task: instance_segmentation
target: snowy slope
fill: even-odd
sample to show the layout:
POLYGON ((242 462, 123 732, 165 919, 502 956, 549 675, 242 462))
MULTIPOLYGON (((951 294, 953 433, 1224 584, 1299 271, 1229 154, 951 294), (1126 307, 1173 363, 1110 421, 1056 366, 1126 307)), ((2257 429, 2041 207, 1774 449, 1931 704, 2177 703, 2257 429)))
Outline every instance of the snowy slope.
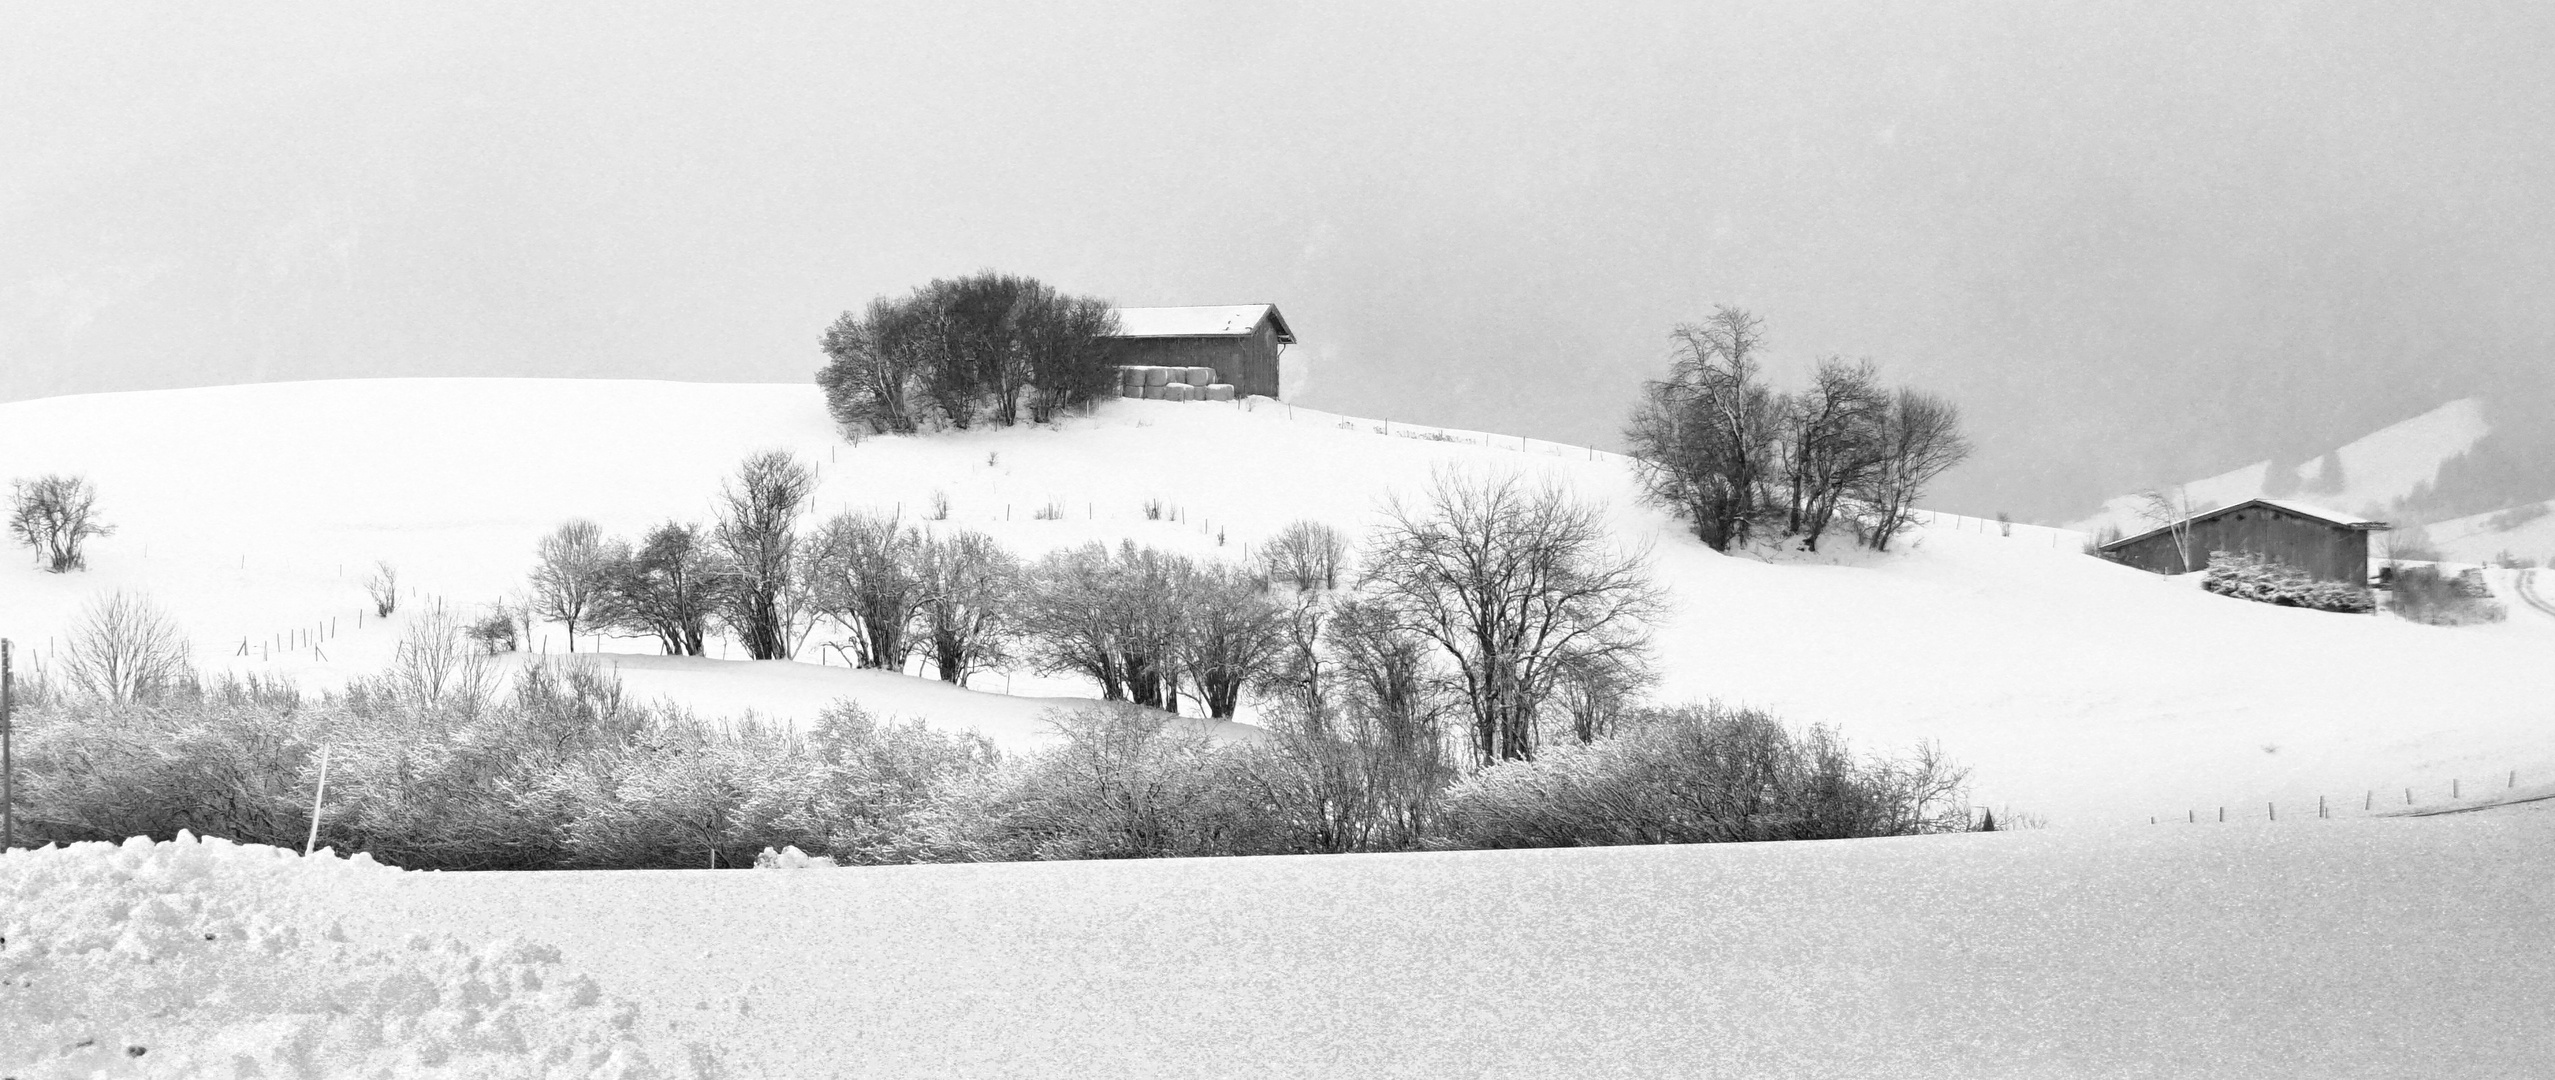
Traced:
POLYGON ((2464 563, 2487 563, 2504 554, 2544 563, 2555 559, 2555 499, 2433 523, 2424 528, 2424 533, 2446 560, 2464 563))
MULTIPOLYGON (((2382 520, 2395 500, 2411 494, 2418 485, 2436 480, 2442 464, 2471 448, 2489 432, 2480 398, 2464 398, 2447 403, 2421 415, 2388 426, 2339 447, 2329 455, 2306 462, 2297 469, 2299 483, 2292 494, 2301 499, 2348 513, 2366 513, 2382 520), (2339 463, 2340 477, 2324 476, 2329 461, 2339 463)), ((2182 487, 2193 505, 2201 507, 2228 505, 2269 494, 2270 461, 2262 461, 2207 478, 2183 482, 2182 487)), ((2154 526, 2139 515, 2137 496, 2127 493, 2107 501, 2098 512, 2072 524, 2080 530, 2094 533, 2111 524, 2132 535, 2154 526)))
MULTIPOLYGON (((2445 789, 2454 778, 2555 772, 2543 709, 2555 698, 2555 619, 2451 630, 2246 604, 2080 555, 2076 533, 1945 517, 1891 555, 1777 562, 1713 554, 1661 513, 1642 506, 1618 457, 1461 431, 1445 442, 1262 401, 1250 407, 1119 401, 1065 425, 838 443, 810 386, 530 380, 388 380, 290 384, 65 398, 0 405, 0 474, 77 470, 95 479, 119 534, 96 543, 87 574, 49 576, 20 561, 0 567, 0 632, 39 649, 102 587, 146 588, 194 634, 200 662, 327 683, 386 663, 396 631, 359 618, 361 572, 374 559, 391 559, 422 595, 470 605, 519 589, 538 535, 575 514, 626 536, 667 517, 707 518, 717 484, 747 452, 778 446, 819 465, 821 511, 868 503, 914 515, 939 491, 952 502, 951 524, 985 529, 1026 555, 1089 539, 1129 537, 1205 555, 1237 556, 1291 520, 1311 517, 1361 532, 1385 496, 1418 492, 1435 469, 1532 472, 1606 502, 1623 543, 1648 548, 1674 612, 1658 636, 1665 698, 1723 697, 1771 706, 1793 721, 1834 723, 1864 746, 1900 748, 1931 738, 1975 768, 1980 800, 2047 813, 2059 822, 2136 821, 2214 806, 2353 797, 2372 789, 2445 789), (295 626, 334 632, 314 648, 260 649, 295 626)), ((1038 697, 1092 693, 1068 679, 980 677, 971 691, 805 665, 632 659, 623 672, 642 694, 674 696, 704 711, 803 719, 838 690, 874 706, 1019 741, 1035 738, 1038 697)))

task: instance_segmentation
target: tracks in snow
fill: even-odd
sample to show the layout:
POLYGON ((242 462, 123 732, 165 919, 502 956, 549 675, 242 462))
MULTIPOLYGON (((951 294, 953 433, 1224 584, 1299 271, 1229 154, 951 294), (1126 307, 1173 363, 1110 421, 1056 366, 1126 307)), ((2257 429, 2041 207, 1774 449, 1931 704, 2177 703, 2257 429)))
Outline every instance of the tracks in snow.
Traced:
POLYGON ((2555 618, 2555 602, 2550 602, 2536 591, 2535 586, 2540 570, 2532 568, 2521 571, 2515 585, 2515 591, 2520 599, 2526 604, 2551 618, 2555 618))

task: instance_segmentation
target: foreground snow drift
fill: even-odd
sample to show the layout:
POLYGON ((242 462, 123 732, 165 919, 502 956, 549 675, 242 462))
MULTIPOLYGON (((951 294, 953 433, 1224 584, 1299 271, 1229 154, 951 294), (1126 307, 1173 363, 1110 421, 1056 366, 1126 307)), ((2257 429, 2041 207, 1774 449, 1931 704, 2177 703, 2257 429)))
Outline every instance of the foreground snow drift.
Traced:
POLYGON ((2555 1050, 2555 801, 2443 817, 2147 827, 1740 845, 1111 862, 819 868, 779 851, 769 870, 416 874, 211 840, 0 855, 0 1076, 455 1076, 1057 1077, 1068 1076, 1500 1077, 1773 1076, 2154 1077, 2538 1075, 2555 1050))
POLYGON ((445 933, 347 933, 339 917, 362 908, 405 875, 361 855, 349 860, 182 835, 175 842, 77 845, 0 854, 0 1076, 552 1077, 694 1075, 707 1057, 663 1041, 651 1048, 633 1033, 636 1007, 603 995, 593 979, 564 968, 554 947, 476 931, 467 942, 445 933))

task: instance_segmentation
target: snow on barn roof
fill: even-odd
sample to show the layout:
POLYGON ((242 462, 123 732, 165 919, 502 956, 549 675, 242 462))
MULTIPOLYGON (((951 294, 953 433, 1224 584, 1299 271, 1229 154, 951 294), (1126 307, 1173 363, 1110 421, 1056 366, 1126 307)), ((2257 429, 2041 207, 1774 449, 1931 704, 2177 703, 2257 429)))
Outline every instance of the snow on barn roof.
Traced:
POLYGON ((1273 322, 1278 342, 1293 345, 1295 339, 1282 316, 1272 304, 1249 305, 1130 308, 1114 309, 1120 320, 1120 337, 1137 338, 1164 337, 1245 336, 1255 331, 1264 318, 1273 322))
MULTIPOLYGON (((2252 506, 2265 506, 2316 519, 2335 526, 2356 530, 2383 530, 2389 527, 2387 523, 2290 500, 2258 497, 2227 506, 2212 508, 2191 514, 2187 521, 2196 522, 2216 517, 2252 506)), ((2181 522, 2165 525, 2101 545, 2101 550, 2110 551, 2165 533, 2181 522)))
POLYGON ((2373 520, 2360 515, 2348 514, 2313 505, 2285 499, 2258 498, 2250 501, 2267 505, 2302 515, 2316 518, 2338 525, 2355 528, 2383 529, 2387 527, 2385 522, 2373 520))

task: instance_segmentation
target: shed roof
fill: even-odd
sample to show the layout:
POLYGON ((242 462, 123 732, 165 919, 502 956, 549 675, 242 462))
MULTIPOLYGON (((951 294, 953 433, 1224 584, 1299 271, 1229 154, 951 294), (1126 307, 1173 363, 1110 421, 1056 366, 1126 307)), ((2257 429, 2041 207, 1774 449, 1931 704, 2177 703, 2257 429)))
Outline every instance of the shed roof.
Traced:
POLYGON ((1130 338, 1246 336, 1256 331, 1264 319, 1274 324, 1277 341, 1293 345, 1295 339, 1285 320, 1272 303, 1247 305, 1126 308, 1115 308, 1121 327, 1118 336, 1130 338))
MULTIPOLYGON (((2387 523, 2291 500, 2262 498, 2255 498, 2231 505, 2194 513, 2185 522, 2198 522, 2255 506, 2264 506, 2315 519, 2339 528, 2363 531, 2383 530, 2389 528, 2387 523)), ((2101 550, 2112 550, 2165 533, 2176 526, 2166 525, 2101 545, 2101 550)))

